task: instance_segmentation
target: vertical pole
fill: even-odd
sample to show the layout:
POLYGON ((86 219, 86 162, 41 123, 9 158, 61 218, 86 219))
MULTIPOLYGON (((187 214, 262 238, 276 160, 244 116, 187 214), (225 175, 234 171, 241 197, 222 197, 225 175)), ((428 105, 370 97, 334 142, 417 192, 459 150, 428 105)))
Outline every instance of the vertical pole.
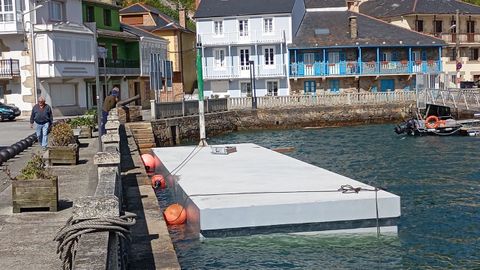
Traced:
POLYGON ((442 71, 442 47, 438 47, 438 55, 439 53, 438 62, 437 71, 440 71, 438 72, 442 71))
POLYGON ((413 73, 413 69, 412 56, 412 48, 410 47, 408 47, 408 71, 409 73, 413 73))
POLYGON ((376 60, 377 64, 377 73, 380 73, 380 49, 378 46, 376 49, 377 60, 376 58, 377 62, 376 60))
POLYGON ((255 65, 253 61, 252 60, 253 72, 253 98, 255 106, 254 109, 257 109, 257 103, 256 90, 255 73, 255 65))
POLYGON ((36 1, 33 1, 33 12, 31 16, 30 17, 30 29, 29 29, 31 40, 31 48, 32 66, 32 70, 33 88, 32 93, 36 104, 37 100, 37 83, 36 64, 35 45, 34 30, 34 26, 36 22, 36 1))
POLYGON ((93 30, 94 36, 94 46, 93 51, 95 67, 95 74, 96 96, 97 114, 98 136, 98 151, 100 152, 104 151, 103 150, 101 138, 100 132, 101 134, 102 113, 102 109, 100 95, 100 74, 99 69, 100 69, 98 61, 99 57, 98 49, 96 24, 92 22, 91 27, 92 32, 93 30))
POLYGON ((362 51, 361 47, 358 47, 358 64, 359 68, 358 70, 359 74, 362 74, 363 72, 362 55, 362 51))
POLYGON ((200 136, 200 140, 199 145, 202 146, 207 146, 206 137, 205 125, 204 104, 204 84, 203 80, 202 59, 202 45, 200 41, 200 38, 198 36, 197 51, 196 61, 197 71, 198 96, 199 100, 199 122, 200 136))
POLYGON ((460 69, 458 68, 460 63, 461 63, 460 59, 459 42, 460 26, 459 11, 457 8, 456 13, 456 24, 455 28, 456 38, 456 46, 455 44, 456 52, 456 87, 459 88, 460 88, 460 69))

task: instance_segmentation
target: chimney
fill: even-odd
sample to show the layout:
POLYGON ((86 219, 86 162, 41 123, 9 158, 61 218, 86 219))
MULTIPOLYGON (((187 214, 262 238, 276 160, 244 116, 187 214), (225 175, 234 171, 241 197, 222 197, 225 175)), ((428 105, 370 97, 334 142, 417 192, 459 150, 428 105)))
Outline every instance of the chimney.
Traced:
POLYGON ((185 8, 180 8, 179 11, 179 23, 182 27, 186 28, 186 13, 185 8))
POLYGON ((195 10, 197 10, 200 4, 201 0, 195 0, 195 10))
POLYGON ((350 16, 349 19, 350 33, 350 37, 353 39, 357 39, 358 35, 358 31, 357 18, 356 16, 350 16))

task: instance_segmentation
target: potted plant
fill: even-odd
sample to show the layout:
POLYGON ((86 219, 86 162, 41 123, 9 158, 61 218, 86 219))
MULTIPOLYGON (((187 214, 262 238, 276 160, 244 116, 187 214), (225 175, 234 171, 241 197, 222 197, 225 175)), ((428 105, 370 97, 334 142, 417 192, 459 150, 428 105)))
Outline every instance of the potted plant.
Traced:
POLYGON ((44 158, 47 160, 48 165, 59 164, 68 164, 73 165, 77 164, 78 160, 78 146, 75 140, 72 128, 68 123, 64 122, 61 122, 54 124, 50 133, 49 142, 49 148, 44 158))
POLYGON ((39 154, 33 154, 31 159, 26 164, 18 176, 12 177, 8 168, 5 169, 5 172, 12 181, 12 204, 14 213, 19 213, 22 209, 31 208, 49 208, 49 211, 57 211, 58 201, 58 177, 51 174, 51 172, 47 169, 43 160, 39 154))
POLYGON ((69 122, 68 122, 72 128, 73 129, 79 129, 79 138, 92 138, 92 132, 95 126, 94 118, 89 116, 80 116, 82 117, 77 117, 69 120, 69 122))

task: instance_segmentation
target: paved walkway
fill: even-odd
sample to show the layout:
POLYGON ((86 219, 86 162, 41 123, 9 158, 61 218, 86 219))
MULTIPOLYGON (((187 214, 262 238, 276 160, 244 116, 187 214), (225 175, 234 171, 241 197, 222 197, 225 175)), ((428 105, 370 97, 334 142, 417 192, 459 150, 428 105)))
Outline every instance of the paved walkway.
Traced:
MULTIPOLYGON (((0 269, 7 269, 11 270, 20 269, 24 270, 29 269, 41 270, 61 269, 61 263, 56 254, 56 243, 53 239, 58 230, 63 226, 71 215, 72 202, 79 197, 93 195, 97 184, 96 168, 93 164, 93 157, 97 151, 97 138, 92 139, 80 139, 81 144, 80 153, 80 164, 76 166, 53 166, 53 172, 59 176, 59 212, 27 212, 16 214, 12 214, 11 189, 10 182, 4 172, 0 172, 0 269)), ((34 151, 39 151, 38 146, 29 149, 5 164, 11 169, 13 175, 17 174, 34 151)))

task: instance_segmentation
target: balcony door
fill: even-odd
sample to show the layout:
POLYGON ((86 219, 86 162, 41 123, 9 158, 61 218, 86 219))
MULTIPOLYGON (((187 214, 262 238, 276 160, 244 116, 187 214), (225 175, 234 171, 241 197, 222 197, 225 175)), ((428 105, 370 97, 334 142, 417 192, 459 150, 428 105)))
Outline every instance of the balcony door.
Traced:
POLYGON ((238 49, 239 55, 239 69, 240 75, 243 77, 249 77, 250 75, 250 68, 249 64, 250 58, 250 49, 248 48, 240 48, 238 49))
POLYGON ((311 76, 315 75, 314 72, 314 53, 305 53, 304 56, 304 63, 305 67, 304 72, 305 72, 305 76, 311 76))
POLYGON ((242 20, 240 20, 238 21, 239 25, 239 34, 240 38, 245 38, 249 36, 249 29, 248 20, 246 19, 242 20))
POLYGON ((328 52, 329 72, 329 74, 337 75, 346 72, 343 70, 342 72, 340 63, 345 61, 345 54, 342 52, 336 51, 332 51, 334 52, 328 52))
POLYGON ((422 72, 422 68, 421 53, 420 51, 412 51, 412 56, 411 58, 413 62, 412 67, 414 73, 422 72))

